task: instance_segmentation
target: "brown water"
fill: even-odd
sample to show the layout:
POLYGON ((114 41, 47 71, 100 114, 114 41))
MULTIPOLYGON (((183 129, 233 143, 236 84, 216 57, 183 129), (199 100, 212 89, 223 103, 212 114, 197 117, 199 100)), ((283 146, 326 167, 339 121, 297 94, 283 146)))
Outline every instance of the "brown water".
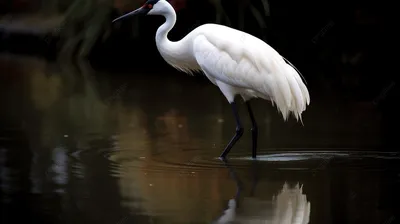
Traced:
POLYGON ((230 199, 236 199, 238 206, 236 219, 241 223, 250 223, 250 219, 272 220, 274 206, 273 197, 279 193, 285 183, 292 187, 299 183, 310 204, 309 223, 397 223, 399 211, 398 201, 400 185, 399 154, 374 150, 381 146, 381 115, 372 105, 344 104, 334 97, 321 94, 312 95, 311 107, 304 114, 304 128, 293 120, 284 123, 280 115, 267 102, 255 101, 252 106, 259 124, 259 160, 250 160, 251 146, 250 123, 244 105, 240 103, 240 112, 246 131, 239 143, 232 149, 227 165, 217 158, 234 132, 235 125, 229 105, 217 88, 203 79, 182 74, 114 74, 93 70, 87 63, 81 62, 78 66, 67 63, 50 64, 37 59, 2 56, 0 60, 0 147, 1 223, 17 223, 27 218, 30 223, 103 223, 111 224, 138 223, 211 223, 219 219, 227 208, 230 199))

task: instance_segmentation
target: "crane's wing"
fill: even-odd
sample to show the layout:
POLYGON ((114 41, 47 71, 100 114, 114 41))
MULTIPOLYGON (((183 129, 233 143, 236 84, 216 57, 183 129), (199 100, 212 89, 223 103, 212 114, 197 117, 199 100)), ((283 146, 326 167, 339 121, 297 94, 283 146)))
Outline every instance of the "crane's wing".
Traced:
POLYGON ((292 66, 286 63, 284 58, 271 47, 259 39, 246 33, 228 27, 212 24, 206 24, 199 28, 198 35, 194 38, 193 45, 193 49, 195 57, 199 65, 207 74, 212 76, 216 79, 230 85, 242 88, 252 89, 269 97, 276 104, 278 109, 286 120, 290 112, 293 112, 297 119, 301 118, 301 114, 309 103, 310 99, 308 91, 299 74, 292 66))

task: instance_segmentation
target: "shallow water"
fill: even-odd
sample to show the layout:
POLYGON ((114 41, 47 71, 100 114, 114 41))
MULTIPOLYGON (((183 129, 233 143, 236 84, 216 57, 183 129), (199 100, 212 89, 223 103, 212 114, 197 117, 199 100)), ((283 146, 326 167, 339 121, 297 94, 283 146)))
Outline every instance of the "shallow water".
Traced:
POLYGON ((382 146, 381 114, 371 106, 342 104, 336 97, 320 94, 312 100, 312 106, 304 115, 304 127, 292 120, 285 123, 273 107, 262 101, 255 101, 252 106, 259 124, 259 157, 257 161, 250 160, 251 148, 250 124, 244 105, 240 104, 240 111, 246 131, 239 143, 233 148, 226 164, 217 158, 234 132, 235 126, 229 105, 216 88, 203 79, 177 73, 167 74, 113 74, 94 70, 86 63, 75 65, 65 63, 52 64, 36 59, 2 56, 0 60, 0 106, 0 168, 2 223, 16 223, 27 218, 33 223, 212 223, 223 217, 228 218, 228 204, 232 198, 237 202, 236 221, 248 224, 250 219, 272 220, 275 197, 286 183, 293 188, 298 182, 310 204, 310 223, 395 223, 399 209, 398 203, 400 184, 400 154, 376 150, 382 146), (327 97, 330 103, 324 103, 327 97))

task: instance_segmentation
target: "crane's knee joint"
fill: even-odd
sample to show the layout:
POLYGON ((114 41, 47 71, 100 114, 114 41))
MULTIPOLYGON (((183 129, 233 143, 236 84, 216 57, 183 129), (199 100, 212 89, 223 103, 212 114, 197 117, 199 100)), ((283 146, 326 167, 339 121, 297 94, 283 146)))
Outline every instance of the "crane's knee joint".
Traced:
POLYGON ((244 131, 243 127, 237 127, 236 130, 236 134, 240 136, 243 135, 244 131))
POLYGON ((251 130, 253 133, 257 133, 258 132, 258 128, 257 125, 254 125, 251 129, 251 130))

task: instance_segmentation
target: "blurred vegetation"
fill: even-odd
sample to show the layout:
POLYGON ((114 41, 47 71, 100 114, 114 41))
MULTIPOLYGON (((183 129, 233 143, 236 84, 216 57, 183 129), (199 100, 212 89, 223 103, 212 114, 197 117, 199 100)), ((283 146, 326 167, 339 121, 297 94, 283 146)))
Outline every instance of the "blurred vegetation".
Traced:
MULTIPOLYGON (((20 0, 6 0, 0 2, 2 21, 7 17, 11 17, 11 20, 21 19, 20 15, 24 15, 23 23, 28 27, 32 28, 28 20, 34 17, 39 19, 37 23, 44 24, 45 19, 49 33, 44 40, 49 44, 51 39, 56 41, 59 57, 70 59, 74 57, 86 57, 90 55, 96 43, 107 40, 111 33, 111 21, 114 17, 140 7, 146 0, 34 0, 30 1, 20 0)), ((246 26, 250 25, 254 27, 254 20, 258 27, 262 30, 262 38, 266 38, 266 19, 270 14, 269 4, 268 0, 210 0, 206 1, 190 0, 168 0, 171 4, 177 6, 176 11, 185 10, 189 11, 198 10, 200 5, 209 4, 214 10, 215 14, 211 16, 208 10, 206 17, 213 18, 215 23, 227 25, 242 30, 246 30, 246 26), (249 21, 249 17, 253 17, 249 21)), ((132 26, 128 35, 134 38, 139 36, 140 24, 139 20, 131 20, 132 26)))
POLYGON ((270 9, 268 0, 232 0, 228 1, 218 0, 209 0, 210 3, 215 7, 216 11, 216 18, 215 22, 221 24, 227 25, 238 29, 243 31, 246 30, 246 22, 251 21, 246 15, 251 15, 256 21, 258 26, 261 30, 261 38, 265 39, 267 31, 266 18, 270 16, 270 9), (229 7, 227 6, 230 5, 236 7, 236 13, 231 16, 232 18, 228 17, 225 9, 229 7), (234 20, 238 21, 235 23, 231 22, 234 20))
POLYGON ((65 13, 65 18, 60 28, 61 45, 60 55, 70 58, 76 52, 78 56, 83 57, 87 56, 90 52, 94 44, 98 38, 105 38, 109 35, 108 28, 110 25, 109 16, 113 8, 112 0, 74 0, 65 13))
MULTIPOLYGON (((106 40, 110 33, 110 19, 113 9, 117 9, 119 13, 123 13, 139 7, 143 4, 143 0, 137 0, 133 1, 123 0, 64 0, 72 3, 65 12, 65 19, 60 30, 60 34, 62 42, 60 54, 69 58, 76 53, 79 57, 85 57, 89 55, 94 45, 99 38, 106 40)), ((261 29, 266 30, 265 17, 270 15, 269 4, 267 0, 259 0, 263 7, 259 9, 249 0, 237 0, 229 3, 237 5, 239 21, 236 27, 242 30, 245 30, 245 13, 248 9, 256 20, 261 29)), ((231 20, 226 13, 223 4, 227 4, 221 0, 209 0, 209 2, 216 9, 215 22, 232 26, 231 20)), ((62 0, 42 0, 50 2, 45 8, 48 10, 54 10, 55 5, 60 4, 62 0)), ((139 25, 136 19, 132 27, 132 31, 134 36, 138 35, 139 25)), ((192 1, 190 0, 182 0, 185 1, 192 1)))
MULTIPOLYGON (((19 1, 8 0, 10 6, 8 11, 18 12, 22 11, 29 12, 34 12, 46 18, 56 16, 62 15, 63 19, 61 23, 56 28, 51 30, 51 35, 60 38, 57 45, 59 50, 59 56, 65 58, 70 58, 74 56, 83 57, 89 56, 96 42, 107 40, 111 32, 111 19, 118 14, 122 14, 137 8, 143 4, 144 0, 38 0, 20 5, 19 1)), ((248 19, 245 15, 252 15, 265 35, 266 27, 265 17, 269 16, 269 5, 268 0, 208 0, 208 3, 215 9, 214 22, 245 30, 248 19), (237 8, 236 13, 231 13, 228 17, 227 8, 237 8)), ((187 3, 195 7, 202 3, 195 0, 170 0, 171 4, 182 5, 186 8, 187 3)), ((140 26, 138 20, 132 20, 132 27, 130 35, 138 38, 140 26)))

